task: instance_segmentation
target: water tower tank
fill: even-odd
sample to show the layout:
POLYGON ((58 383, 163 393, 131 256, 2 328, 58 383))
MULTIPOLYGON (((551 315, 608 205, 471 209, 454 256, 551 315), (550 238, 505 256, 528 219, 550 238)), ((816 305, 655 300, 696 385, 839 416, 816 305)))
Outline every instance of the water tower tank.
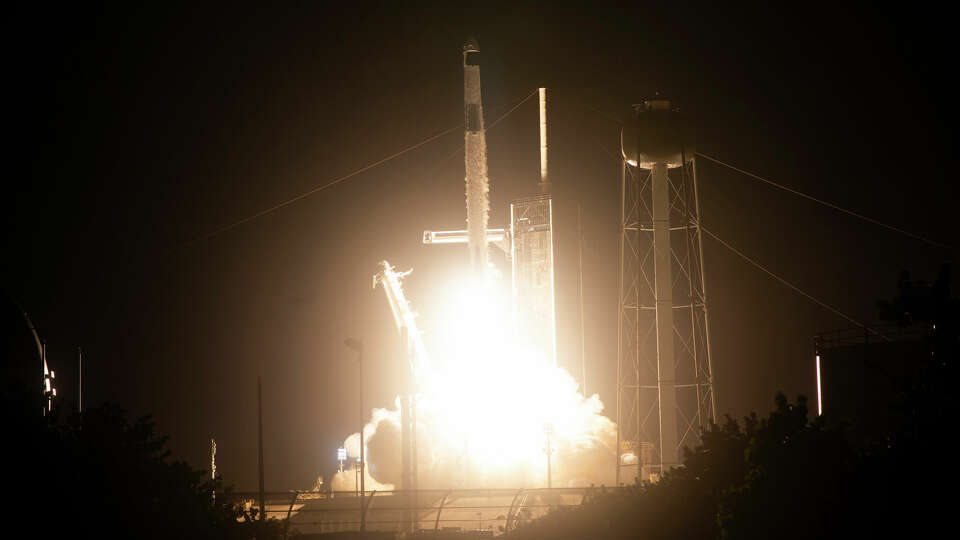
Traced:
POLYGON ((684 160, 691 161, 694 153, 693 132, 690 122, 670 100, 655 98, 635 106, 636 118, 632 124, 625 125, 621 131, 621 148, 624 159, 631 165, 650 170, 655 163, 665 163, 668 168, 680 167, 684 160))

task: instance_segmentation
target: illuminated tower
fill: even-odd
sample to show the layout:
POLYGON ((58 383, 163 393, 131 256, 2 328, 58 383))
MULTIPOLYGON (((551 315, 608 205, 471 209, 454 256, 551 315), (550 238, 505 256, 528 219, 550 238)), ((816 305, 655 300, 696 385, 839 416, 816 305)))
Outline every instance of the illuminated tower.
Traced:
POLYGON ((471 268, 479 275, 483 275, 488 265, 487 230, 489 204, 485 133, 483 116, 479 64, 479 49, 476 41, 471 39, 463 47, 465 135, 465 171, 468 243, 471 268))
POLYGON ((52 410, 53 400, 57 395, 57 391, 54 385, 55 372, 48 367, 46 352, 46 346, 45 341, 41 344, 41 352, 43 368, 43 396, 45 403, 43 410, 44 416, 52 410))
POLYGON ((510 232, 514 303, 518 336, 530 346, 542 351, 547 358, 556 363, 553 234, 553 211, 548 174, 547 101, 546 88, 539 88, 540 163, 539 195, 514 200, 510 206, 510 232))
POLYGON ((618 440, 617 483, 632 483, 634 479, 655 480, 666 470, 680 465, 681 448, 696 446, 702 429, 715 419, 715 411, 701 242, 699 200, 691 130, 683 115, 670 101, 657 98, 636 106, 636 121, 622 130, 620 268, 617 410, 618 440))

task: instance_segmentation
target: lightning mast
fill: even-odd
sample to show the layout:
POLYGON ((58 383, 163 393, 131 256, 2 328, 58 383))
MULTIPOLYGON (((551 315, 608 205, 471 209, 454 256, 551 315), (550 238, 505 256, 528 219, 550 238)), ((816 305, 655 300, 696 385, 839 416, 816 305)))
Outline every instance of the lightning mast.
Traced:
POLYGON ((520 335, 532 346, 541 351, 547 358, 556 364, 556 344, 554 283, 553 228, 553 213, 551 187, 548 169, 547 88, 539 88, 540 177, 538 195, 517 199, 511 202, 510 209, 511 225, 509 235, 511 242, 512 278, 516 324, 520 335))

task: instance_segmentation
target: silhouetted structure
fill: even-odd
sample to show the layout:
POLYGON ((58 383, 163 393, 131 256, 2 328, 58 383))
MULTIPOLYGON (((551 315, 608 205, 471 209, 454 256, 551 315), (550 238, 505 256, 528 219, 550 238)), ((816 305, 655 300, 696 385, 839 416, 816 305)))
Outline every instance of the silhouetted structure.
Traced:
POLYGON ((2 336, 0 346, 0 352, 3 356, 3 374, 0 391, 7 404, 18 404, 31 403, 34 411, 46 410, 46 398, 41 391, 41 376, 44 365, 43 346, 31 320, 25 311, 5 295, 0 295, 0 321, 2 336))
POLYGON ((852 328, 818 334, 815 339, 818 388, 817 413, 829 415, 831 421, 849 423, 852 439, 858 443, 881 439, 885 434, 902 430, 904 418, 897 408, 907 390, 915 379, 920 376, 930 358, 925 326, 920 325, 902 326, 889 325, 864 328, 852 328))

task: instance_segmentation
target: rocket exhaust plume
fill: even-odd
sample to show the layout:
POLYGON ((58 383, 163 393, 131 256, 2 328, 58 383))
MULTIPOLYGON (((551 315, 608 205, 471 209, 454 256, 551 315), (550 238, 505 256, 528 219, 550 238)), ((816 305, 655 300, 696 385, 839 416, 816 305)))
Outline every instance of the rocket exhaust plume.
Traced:
POLYGON ((471 267, 476 275, 484 275, 487 269, 488 261, 487 230, 489 210, 489 190, 484 122, 483 117, 479 63, 479 48, 475 40, 470 39, 463 47, 465 134, 465 172, 468 240, 471 267))
MULTIPOLYGON (((417 317, 403 294, 401 279, 409 273, 396 272, 385 260, 375 282, 384 287, 399 330, 407 332, 415 358, 410 359, 416 387, 419 488, 546 487, 548 479, 547 436, 553 451, 550 467, 553 487, 566 487, 613 484, 616 434, 614 423, 602 414, 603 406, 597 395, 583 396, 574 378, 539 350, 517 343, 504 314, 510 311, 509 298, 501 297, 496 276, 480 278, 469 274, 442 293, 447 312, 438 319, 442 322, 428 334, 432 354, 427 358, 427 344, 420 341, 417 317)), ((401 483, 401 466, 397 451, 401 442, 400 397, 392 409, 374 409, 365 431, 368 489, 390 489, 401 483)), ((347 470, 333 477, 333 490, 354 490, 354 471, 347 470)), ((359 455, 360 435, 355 433, 343 443, 350 457, 359 455)))
MULTIPOLYGON (((523 208, 525 228, 521 231, 514 222, 512 204, 510 238, 522 231, 532 261, 526 275, 536 275, 535 269, 548 269, 549 289, 535 283, 539 290, 522 298, 540 308, 527 325, 517 325, 510 315, 514 310, 513 298, 501 294, 506 289, 497 272, 489 271, 488 241, 503 242, 508 231, 488 229, 489 189, 477 43, 471 40, 463 47, 467 231, 424 232, 424 243, 458 243, 466 239, 470 255, 470 269, 444 291, 442 285, 434 289, 441 296, 444 313, 438 314, 429 333, 421 334, 418 319, 403 290, 402 282, 411 272, 398 272, 384 260, 372 283, 383 286, 398 332, 406 346, 403 358, 412 380, 397 397, 393 409, 374 409, 361 442, 359 432, 348 437, 343 445, 352 458, 363 448, 369 465, 363 474, 368 487, 379 490, 411 485, 426 489, 580 487, 615 483, 616 427, 603 413, 603 405, 598 396, 584 396, 573 377, 555 363, 552 256, 552 231, 552 216, 547 160, 546 90, 540 89, 541 194, 523 208), (539 335, 537 328, 549 328, 548 339, 530 339, 539 335)), ((354 490, 355 470, 339 472, 332 481, 333 490, 354 490)), ((513 243, 504 249, 512 254, 513 243)))

